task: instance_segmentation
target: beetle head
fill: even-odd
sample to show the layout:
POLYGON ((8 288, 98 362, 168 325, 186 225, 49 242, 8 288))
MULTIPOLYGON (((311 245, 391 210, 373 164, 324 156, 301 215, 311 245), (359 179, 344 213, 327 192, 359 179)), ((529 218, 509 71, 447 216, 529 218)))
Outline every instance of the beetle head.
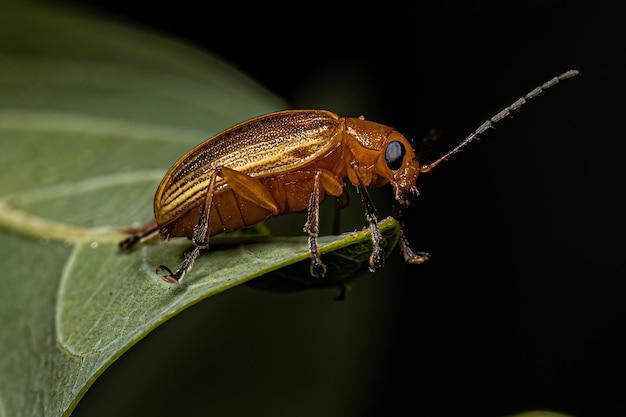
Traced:
POLYGON ((410 196, 415 196, 419 195, 416 185, 417 178, 420 171, 419 163, 412 147, 406 138, 398 132, 394 131, 389 135, 385 149, 384 156, 385 167, 391 172, 390 178, 390 182, 393 187, 395 192, 394 196, 397 202, 403 205, 408 205, 410 196))

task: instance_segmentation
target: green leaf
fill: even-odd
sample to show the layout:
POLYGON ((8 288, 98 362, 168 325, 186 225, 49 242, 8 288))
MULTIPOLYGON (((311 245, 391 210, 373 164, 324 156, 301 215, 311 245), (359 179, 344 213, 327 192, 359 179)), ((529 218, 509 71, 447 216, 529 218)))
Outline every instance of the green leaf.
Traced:
MULTIPOLYGON (((285 107, 284 103, 232 68, 205 53, 176 42, 84 16, 16 5, 0 12, 0 251, 3 255, 3 285, 0 294, 0 416, 68 416, 91 384, 113 361, 154 328, 200 300, 264 274, 278 281, 259 281, 259 287, 273 289, 282 277, 295 277, 306 285, 342 285, 354 271, 365 267, 372 247, 368 231, 320 238, 321 249, 334 281, 315 281, 308 277, 308 250, 306 238, 268 238, 260 229, 249 235, 212 240, 212 251, 201 256, 181 286, 164 283, 153 270, 158 264, 177 265, 189 243, 186 239, 145 245, 130 253, 120 253, 116 245, 124 236, 121 230, 150 220, 153 194, 166 169, 191 147, 207 137, 242 120, 285 107)), ((399 230, 396 221, 384 220, 380 226, 389 252, 397 242, 399 230)))

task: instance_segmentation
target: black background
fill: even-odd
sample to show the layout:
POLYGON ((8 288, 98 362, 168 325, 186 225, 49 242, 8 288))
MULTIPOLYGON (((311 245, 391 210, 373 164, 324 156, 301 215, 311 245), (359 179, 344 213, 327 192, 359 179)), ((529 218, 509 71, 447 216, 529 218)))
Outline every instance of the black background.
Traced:
MULTIPOLYGON (((167 323, 127 353, 98 380, 76 410, 76 415, 172 415, 315 415, 360 416, 397 415, 502 416, 535 409, 548 409, 580 416, 626 416, 625 384, 626 316, 623 249, 624 223, 623 116, 625 35, 619 11, 601 2, 530 1, 487 4, 438 2, 324 3, 199 3, 183 1, 163 3, 65 0, 66 5, 188 42, 225 59, 286 100, 291 108, 324 108, 343 115, 360 115, 390 125, 418 143, 431 127, 439 130, 442 138, 430 148, 432 159, 449 149, 489 117, 540 83, 571 68, 581 69, 583 75, 556 86, 431 173, 420 177, 420 197, 406 228, 414 249, 431 251, 433 259, 421 267, 404 266, 400 259, 390 259, 389 272, 360 276, 344 304, 332 300, 334 292, 323 290, 285 296, 239 287, 199 304, 167 323), (242 316, 219 315, 236 309, 242 316)), ((384 211, 389 189, 375 193, 384 211)))

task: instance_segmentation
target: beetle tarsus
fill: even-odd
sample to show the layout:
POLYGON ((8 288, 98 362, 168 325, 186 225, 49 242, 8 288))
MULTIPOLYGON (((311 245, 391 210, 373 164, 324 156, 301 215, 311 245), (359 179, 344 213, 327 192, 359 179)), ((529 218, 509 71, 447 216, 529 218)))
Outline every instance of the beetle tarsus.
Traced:
POLYGON ((126 231, 132 235, 118 243, 119 247, 121 251, 127 251, 133 248, 136 244, 144 242, 158 236, 159 232, 159 228, 155 220, 153 220, 140 229, 131 229, 126 231))
POLYGON ((369 270, 372 272, 376 272, 384 266, 384 254, 382 246, 382 236, 379 229, 377 224, 377 220, 376 216, 372 216, 372 220, 370 220, 370 227, 372 235, 373 250, 369 260, 369 270))
POLYGON ((400 233, 400 237, 399 241, 400 247, 402 251, 405 262, 412 264, 421 264, 425 262, 430 259, 431 255, 426 252, 415 252, 410 248, 408 240, 405 234, 403 229, 401 227, 400 233))
POLYGON ((309 250, 312 257, 311 261, 310 270, 311 275, 315 278, 324 278, 326 274, 327 269, 325 265, 321 260, 319 254, 319 250, 317 244, 317 240, 315 236, 311 236, 309 239, 309 250))
POLYGON ((400 204, 395 204, 394 209, 395 209, 394 218, 399 222, 400 226, 400 234, 399 243, 405 262, 412 264, 421 264, 425 262, 430 259, 431 255, 426 252, 414 252, 410 247, 408 240, 404 231, 405 226, 404 223, 403 206, 400 204))
POLYGON ((161 277, 161 279, 167 282, 172 283, 180 283, 182 280, 186 272, 192 268, 194 262, 199 255, 201 248, 197 246, 185 253, 185 258, 179 269, 174 273, 166 266, 164 265, 159 266, 156 270, 157 273, 164 270, 169 274, 161 277))
POLYGON ((327 270, 325 264, 318 259, 316 261, 315 259, 311 261, 310 272, 313 277, 317 279, 320 279, 325 277, 327 270))
POLYGON ((158 273, 162 271, 165 271, 169 274, 165 276, 161 276, 161 279, 169 283, 179 283, 179 279, 168 267, 164 265, 161 265, 156 268, 156 272, 158 273))
POLYGON ((125 251, 127 251, 131 249, 134 245, 140 241, 140 238, 136 235, 134 235, 127 238, 120 242, 119 241, 119 246, 120 250, 125 251))

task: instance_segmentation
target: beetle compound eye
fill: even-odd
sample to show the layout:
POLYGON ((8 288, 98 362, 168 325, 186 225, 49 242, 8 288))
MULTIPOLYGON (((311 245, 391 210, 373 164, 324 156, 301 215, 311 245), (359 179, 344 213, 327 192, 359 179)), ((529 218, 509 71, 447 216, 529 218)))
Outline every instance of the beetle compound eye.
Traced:
POLYGON ((406 152, 404 145, 398 141, 391 141, 388 145, 385 152, 385 158, 387 166, 392 170, 398 170, 402 165, 402 159, 406 152))

